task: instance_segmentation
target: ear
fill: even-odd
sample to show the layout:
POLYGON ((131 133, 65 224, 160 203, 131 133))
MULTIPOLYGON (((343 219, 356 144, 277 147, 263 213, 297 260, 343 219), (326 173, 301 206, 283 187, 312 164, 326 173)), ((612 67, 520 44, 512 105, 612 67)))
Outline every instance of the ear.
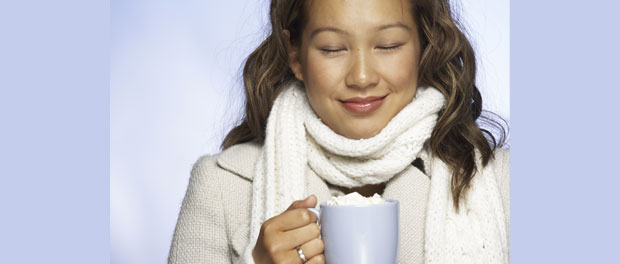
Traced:
POLYGON ((302 81, 303 81, 302 69, 300 59, 300 55, 299 48, 292 45, 291 41, 290 40, 290 31, 286 30, 283 30, 284 40, 288 55, 288 65, 294 74, 296 78, 302 81))

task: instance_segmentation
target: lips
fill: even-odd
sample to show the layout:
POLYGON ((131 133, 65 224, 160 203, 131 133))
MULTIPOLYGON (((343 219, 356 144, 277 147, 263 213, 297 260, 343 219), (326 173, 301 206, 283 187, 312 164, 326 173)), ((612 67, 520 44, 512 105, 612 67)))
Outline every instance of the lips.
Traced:
POLYGON ((344 108, 353 113, 358 114, 369 114, 373 112, 381 106, 387 95, 383 96, 377 96, 363 97, 365 98, 358 97, 341 100, 340 101, 344 108))

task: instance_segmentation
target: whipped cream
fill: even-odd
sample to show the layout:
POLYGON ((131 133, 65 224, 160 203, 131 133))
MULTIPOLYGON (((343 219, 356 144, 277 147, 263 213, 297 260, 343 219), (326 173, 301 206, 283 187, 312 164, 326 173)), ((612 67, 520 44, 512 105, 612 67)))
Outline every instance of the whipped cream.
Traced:
POLYGON ((380 195, 376 193, 371 197, 365 197, 356 192, 354 192, 343 196, 333 197, 325 203, 328 205, 334 206, 335 205, 368 205, 383 204, 387 203, 380 195))

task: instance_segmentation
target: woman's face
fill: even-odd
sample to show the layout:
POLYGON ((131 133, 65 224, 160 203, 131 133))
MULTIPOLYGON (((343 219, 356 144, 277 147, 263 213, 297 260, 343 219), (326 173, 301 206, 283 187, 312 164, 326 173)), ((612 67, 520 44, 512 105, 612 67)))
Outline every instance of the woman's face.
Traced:
POLYGON ((409 0, 315 0, 309 2, 307 13, 308 20, 301 36, 301 45, 293 48, 289 43, 290 66, 298 79, 303 80, 312 108, 325 124, 340 135, 354 139, 369 138, 379 133, 395 115, 411 101, 416 91, 420 50, 417 28, 412 15, 409 0))

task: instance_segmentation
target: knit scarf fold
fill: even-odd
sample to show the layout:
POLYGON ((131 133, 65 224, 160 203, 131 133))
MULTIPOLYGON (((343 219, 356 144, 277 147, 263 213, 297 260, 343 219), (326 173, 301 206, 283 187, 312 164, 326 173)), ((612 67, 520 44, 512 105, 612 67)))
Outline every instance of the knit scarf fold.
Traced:
MULTIPOLYGON (((282 91, 275 101, 268 119, 264 144, 256 164, 253 185, 251 221, 249 242, 240 260, 247 264, 254 263, 251 254, 258 237, 261 225, 266 220, 281 213, 294 201, 307 197, 305 167, 310 166, 319 177, 332 184, 349 188, 386 182, 410 165, 413 160, 423 154, 423 145, 430 137, 440 111, 445 103, 445 98, 437 89, 430 87, 419 87, 413 100, 407 105, 376 135, 370 138, 357 140, 347 138, 336 133, 323 123, 310 106, 304 88, 297 82, 282 91)), ((438 159, 433 159, 431 169, 443 175, 432 177, 427 219, 425 251, 429 252, 426 258, 426 263, 462 263, 458 256, 448 258, 453 252, 448 251, 459 249, 463 256, 490 252, 502 258, 507 244, 502 240, 503 210, 499 193, 491 171, 485 168, 481 175, 492 174, 474 182, 481 182, 481 194, 476 194, 476 198, 493 200, 492 208, 485 203, 472 203, 467 215, 451 214, 451 195, 449 181, 451 175, 445 164, 438 159), (466 230, 472 223, 482 227, 476 231, 466 230), (474 235, 477 243, 469 243, 470 235, 474 235), (491 216, 487 211, 502 212, 491 216), (477 245, 482 245, 485 250, 477 250, 477 245), (493 227, 491 231, 486 230, 489 226, 493 227)), ((493 261, 485 263, 505 263, 493 261)), ((479 256, 472 256, 475 261, 479 256)))

